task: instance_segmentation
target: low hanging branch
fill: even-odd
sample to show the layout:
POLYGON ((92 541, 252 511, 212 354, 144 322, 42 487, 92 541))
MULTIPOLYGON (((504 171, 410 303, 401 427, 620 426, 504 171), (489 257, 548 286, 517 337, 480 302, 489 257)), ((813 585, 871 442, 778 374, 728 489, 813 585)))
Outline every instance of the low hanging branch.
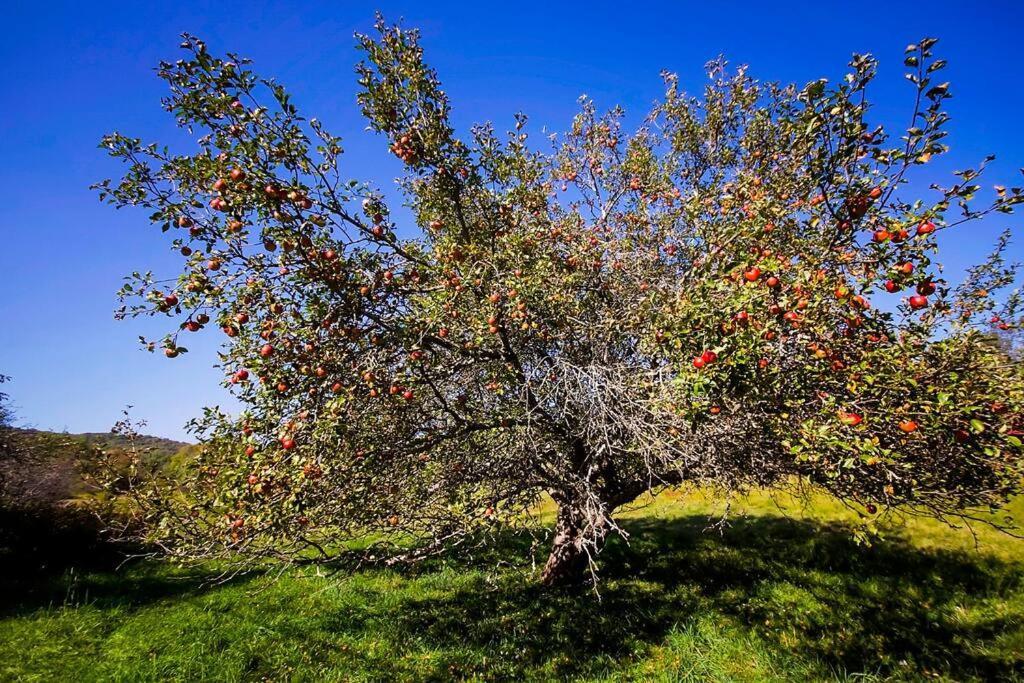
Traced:
POLYGON ((1020 488, 1024 381, 1011 349, 997 339, 1021 324, 1014 268, 1002 260, 1007 241, 957 289, 944 280, 935 260, 940 232, 1020 204, 1022 190, 1000 188, 979 207, 981 168, 960 172, 950 188, 934 186, 931 200, 904 199, 916 169, 944 153, 946 84, 938 84, 932 39, 908 47, 905 60, 915 91, 911 125, 898 139, 870 120, 867 93, 876 61, 859 54, 839 85, 779 86, 712 62, 702 97, 687 96, 669 73, 664 98, 634 134, 624 132, 619 109, 600 115, 589 100, 547 153, 531 147, 523 115, 505 137, 483 124, 461 140, 449 122, 449 103, 413 32, 378 22, 376 36, 360 36, 359 106, 405 167, 400 183, 419 230, 397 225, 381 193, 343 174, 341 140, 300 115, 281 85, 256 75, 245 58, 213 56, 199 38, 184 37, 185 58, 158 68, 171 90, 164 106, 198 141, 186 155, 114 133, 102 145, 129 166, 121 181, 96 186, 114 206, 146 206, 184 262, 176 280, 135 273, 123 288, 121 316, 166 315, 179 327, 150 346, 172 358, 186 351, 187 338, 212 327, 223 332, 225 382, 246 408, 235 419, 211 410, 195 423, 206 445, 186 479, 140 481, 133 489, 147 537, 178 557, 290 557, 308 561, 410 561, 459 544, 485 542, 496 524, 518 524, 546 493, 560 506, 552 551, 542 576, 547 584, 581 580, 616 525, 613 512, 649 490, 691 481, 724 489, 811 483, 873 517, 899 506, 942 517, 1001 503, 1020 488))

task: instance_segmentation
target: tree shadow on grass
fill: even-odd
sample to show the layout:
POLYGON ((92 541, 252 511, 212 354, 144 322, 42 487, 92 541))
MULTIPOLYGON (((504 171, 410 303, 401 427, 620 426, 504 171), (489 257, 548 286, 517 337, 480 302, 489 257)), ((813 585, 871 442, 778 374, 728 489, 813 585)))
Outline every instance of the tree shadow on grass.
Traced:
POLYGON ((44 609, 90 605, 99 609, 116 608, 135 610, 162 600, 194 597, 213 592, 225 586, 244 584, 263 574, 260 570, 230 575, 206 569, 178 569, 144 561, 134 561, 118 566, 109 562, 73 565, 59 572, 43 571, 33 574, 22 571, 0 571, 0 617, 24 615, 44 609))
POLYGON ((516 578, 490 588, 482 578, 479 585, 430 600, 412 599, 392 616, 401 632, 442 651, 468 647, 515 659, 511 675, 540 670, 559 677, 615 671, 628 659, 664 642, 669 633, 701 621, 725 625, 763 645, 769 652, 824 672, 866 672, 887 676, 945 675, 956 680, 1024 678, 1024 654, 1012 646, 1024 642, 1024 565, 1006 563, 977 554, 922 550, 894 537, 868 547, 857 544, 845 528, 770 516, 740 519, 722 534, 705 532, 706 516, 668 520, 634 520, 626 523, 631 542, 612 542, 601 557, 600 601, 590 589, 550 590, 536 585, 534 578, 516 578))

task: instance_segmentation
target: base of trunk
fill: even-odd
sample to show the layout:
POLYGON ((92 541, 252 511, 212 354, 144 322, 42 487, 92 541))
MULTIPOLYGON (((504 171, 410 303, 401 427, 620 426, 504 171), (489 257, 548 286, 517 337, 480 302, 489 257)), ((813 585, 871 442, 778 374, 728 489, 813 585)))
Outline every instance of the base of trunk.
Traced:
POLYGON ((558 586, 581 585, 587 581, 589 560, 588 555, 580 548, 567 544, 553 548, 541 574, 541 584, 548 586, 558 586))
POLYGON ((588 525, 579 511, 568 505, 562 505, 559 509, 551 551, 541 575, 541 584, 548 586, 563 586, 584 584, 591 578, 590 565, 592 558, 602 547, 607 533, 607 525, 603 519, 588 525))

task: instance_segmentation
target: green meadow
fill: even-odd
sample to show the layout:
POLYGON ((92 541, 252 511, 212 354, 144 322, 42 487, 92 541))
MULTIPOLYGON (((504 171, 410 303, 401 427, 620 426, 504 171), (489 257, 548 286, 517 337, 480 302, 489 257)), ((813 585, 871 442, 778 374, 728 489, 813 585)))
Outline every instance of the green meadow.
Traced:
MULTIPOLYGON (((537 585, 537 567, 545 554, 529 537, 511 535, 487 555, 453 557, 411 569, 330 573, 310 568, 270 568, 223 580, 214 566, 179 568, 157 561, 140 562, 114 571, 69 571, 60 575, 6 581, 0 632, 0 679, 32 681, 151 680, 644 680, 685 681, 929 680, 1024 680, 1024 541, 982 527, 953 529, 933 521, 912 519, 894 525, 869 544, 858 543, 849 530, 855 514, 824 498, 805 502, 755 493, 732 504, 728 526, 709 528, 709 515, 723 508, 709 493, 667 492, 621 517, 630 540, 615 539, 602 554, 599 589, 551 590, 537 585)), ((1024 501, 1018 499, 1003 514, 1024 518, 1024 501)))

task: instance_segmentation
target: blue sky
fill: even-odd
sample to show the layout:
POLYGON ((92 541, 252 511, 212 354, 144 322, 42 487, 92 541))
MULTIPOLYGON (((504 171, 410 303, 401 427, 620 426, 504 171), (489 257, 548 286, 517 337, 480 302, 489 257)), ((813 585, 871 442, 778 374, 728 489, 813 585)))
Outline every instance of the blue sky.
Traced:
MULTIPOLYGON (((902 77, 902 47, 928 34, 941 38, 937 51, 951 62, 945 77, 953 83, 951 153, 933 172, 969 166, 991 151, 999 155, 988 183, 1019 184, 1024 148, 1020 127, 1024 101, 1024 60, 1019 49, 1024 3, 1010 2, 857 3, 667 2, 659 3, 229 2, 93 3, 50 2, 5 4, 6 37, 0 44, 0 318, 0 373, 14 376, 9 388, 23 424, 73 431, 106 431, 127 403, 153 434, 184 438, 183 424, 206 404, 228 405, 214 368, 217 335, 197 335, 188 354, 173 361, 139 351, 137 336, 164 330, 150 321, 114 322, 112 314, 121 277, 135 268, 172 274, 177 263, 142 212, 115 211, 99 203, 87 186, 120 170, 95 145, 111 129, 159 141, 182 139, 158 104, 164 90, 152 70, 158 60, 177 58, 177 35, 186 30, 205 38, 213 51, 236 51, 256 59, 256 69, 287 84, 300 108, 345 138, 350 175, 388 185, 399 169, 382 141, 367 133, 355 107, 353 31, 370 29, 375 9, 422 29, 425 48, 451 96, 459 126, 490 119, 502 130, 517 110, 529 113, 533 130, 563 128, 575 111, 577 96, 586 92, 603 108, 622 103, 636 120, 661 91, 660 70, 675 70, 691 92, 702 84, 704 62, 720 54, 764 80, 795 81, 841 77, 851 52, 872 52, 882 61, 875 94, 879 122, 905 126, 910 89, 902 77)), ((1001 218, 948 237, 945 260, 952 274, 983 255, 1000 229, 1020 222, 1019 218, 1001 218)))

